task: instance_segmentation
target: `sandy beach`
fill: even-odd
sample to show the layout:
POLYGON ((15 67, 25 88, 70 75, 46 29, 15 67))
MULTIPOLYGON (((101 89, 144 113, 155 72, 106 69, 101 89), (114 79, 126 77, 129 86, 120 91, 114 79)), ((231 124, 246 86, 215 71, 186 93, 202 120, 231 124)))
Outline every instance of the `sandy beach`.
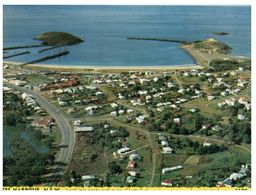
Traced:
MULTIPOLYGON (((87 72, 112 72, 133 71, 143 71, 147 70, 156 71, 170 71, 181 70, 196 69, 200 69, 204 67, 195 64, 183 65, 170 65, 150 66, 100 66, 80 65, 68 65, 40 64, 30 64, 22 67, 23 68, 27 68, 37 70, 46 70, 63 71, 80 72, 78 71, 87 72)), ((2 63, 10 65, 18 66, 20 63, 17 62, 5 61, 2 63)))

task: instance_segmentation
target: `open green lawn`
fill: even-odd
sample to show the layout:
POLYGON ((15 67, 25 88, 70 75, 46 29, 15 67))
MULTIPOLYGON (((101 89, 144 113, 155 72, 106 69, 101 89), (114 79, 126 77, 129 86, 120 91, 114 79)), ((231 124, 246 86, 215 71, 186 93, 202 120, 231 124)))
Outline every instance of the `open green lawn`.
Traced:
POLYGON ((33 84, 41 84, 43 83, 52 81, 52 80, 45 76, 38 74, 30 74, 32 75, 28 75, 26 78, 27 81, 32 83, 33 84))
POLYGON ((189 156, 183 164, 184 166, 189 165, 187 166, 191 165, 195 165, 199 164, 201 156, 200 158, 200 155, 192 155, 190 156, 189 156))
MULTIPOLYGON (((97 116, 109 114, 109 113, 114 110, 113 109, 111 106, 107 105, 102 105, 102 108, 100 108, 92 114, 91 114, 84 109, 88 106, 77 106, 77 111, 74 112, 70 114, 73 118, 78 118, 91 117, 95 117, 97 116)), ((67 112, 69 108, 72 108, 72 106, 65 109, 66 113, 67 112)))
MULTIPOLYGON (((174 155, 171 157, 165 158, 167 157, 163 157, 165 163, 169 161, 169 165, 164 167, 179 165, 183 165, 183 169, 175 171, 162 175, 162 179, 172 179, 177 178, 181 176, 197 176, 200 171, 205 171, 213 169, 220 170, 227 168, 236 170, 237 168, 238 170, 241 165, 241 163, 250 163, 250 153, 245 152, 243 149, 237 147, 231 146, 229 150, 225 152, 221 152, 213 154, 203 155, 192 155, 188 157, 189 156, 180 156, 179 158, 174 155), (175 163, 173 162, 174 160, 175 158, 175 163)), ((231 174, 230 171, 227 171, 226 175, 231 174)))
POLYGON ((177 77, 182 84, 190 85, 194 85, 196 83, 204 84, 206 82, 202 82, 199 77, 192 76, 186 77, 179 75, 177 75, 177 77))

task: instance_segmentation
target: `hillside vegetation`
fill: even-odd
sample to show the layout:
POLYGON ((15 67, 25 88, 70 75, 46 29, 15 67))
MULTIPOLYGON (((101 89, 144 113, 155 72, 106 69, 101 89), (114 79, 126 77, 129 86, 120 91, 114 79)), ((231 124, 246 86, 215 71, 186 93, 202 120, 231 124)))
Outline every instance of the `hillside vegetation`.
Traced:
POLYGON ((85 41, 79 38, 68 33, 62 32, 47 32, 45 33, 44 33, 35 37, 36 40, 39 40, 43 42, 43 45, 52 46, 57 46, 74 45, 85 41))
POLYGON ((231 49, 231 47, 223 43, 218 41, 215 39, 210 38, 202 41, 196 41, 194 46, 195 46, 196 49, 198 49, 203 52, 212 53, 219 53, 226 54, 230 53, 231 49))

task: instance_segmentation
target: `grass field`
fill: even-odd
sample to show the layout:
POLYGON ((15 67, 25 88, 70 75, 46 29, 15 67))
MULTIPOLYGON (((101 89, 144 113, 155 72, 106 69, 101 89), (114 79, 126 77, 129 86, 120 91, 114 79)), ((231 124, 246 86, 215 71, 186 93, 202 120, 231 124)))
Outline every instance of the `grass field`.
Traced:
POLYGON ((183 164, 185 166, 189 165, 187 166, 191 165, 194 166, 198 164, 199 164, 201 156, 200 158, 200 155, 192 155, 190 156, 189 156, 183 164))
POLYGON ((28 75, 26 78, 26 80, 32 83, 37 85, 40 84, 51 81, 53 81, 47 77, 40 74, 30 74, 32 75, 28 75))
POLYGON ((98 145, 93 144, 95 145, 90 144, 90 138, 91 134, 89 133, 82 133, 76 136, 76 142, 72 158, 68 166, 68 171, 74 170, 77 174, 82 176, 83 175, 90 174, 98 176, 102 176, 104 175, 107 168, 108 161, 106 152, 103 148, 98 145), (97 154, 98 156, 93 162, 90 158, 91 154, 97 154))

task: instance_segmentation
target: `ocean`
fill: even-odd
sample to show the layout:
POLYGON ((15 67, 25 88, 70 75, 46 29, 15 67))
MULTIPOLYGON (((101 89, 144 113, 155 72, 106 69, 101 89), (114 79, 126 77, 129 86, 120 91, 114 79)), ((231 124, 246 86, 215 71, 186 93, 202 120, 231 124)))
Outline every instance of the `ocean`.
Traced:
MULTIPOLYGON (((195 63, 193 59, 185 52, 181 49, 177 43, 150 41, 127 40, 127 37, 146 37, 175 39, 189 41, 201 40, 208 38, 215 38, 231 46, 233 55, 251 56, 251 8, 248 6, 113 6, 108 5, 104 6, 83 5, 70 6, 52 5, 46 6, 5 5, 3 8, 3 43, 4 47, 40 43, 32 38, 44 32, 55 31, 61 31, 70 33, 86 41, 77 45, 66 47, 70 52, 67 56, 63 56, 59 58, 42 62, 44 64, 69 65, 115 66, 147 66, 191 64, 195 63), (231 34, 223 36, 212 34, 214 32, 227 32, 231 34)), ((10 58, 8 61, 25 62, 56 53, 62 49, 55 49, 39 54, 37 49, 28 49, 32 54, 10 58)), ((15 51, 9 51, 6 55, 15 53, 15 51)))

